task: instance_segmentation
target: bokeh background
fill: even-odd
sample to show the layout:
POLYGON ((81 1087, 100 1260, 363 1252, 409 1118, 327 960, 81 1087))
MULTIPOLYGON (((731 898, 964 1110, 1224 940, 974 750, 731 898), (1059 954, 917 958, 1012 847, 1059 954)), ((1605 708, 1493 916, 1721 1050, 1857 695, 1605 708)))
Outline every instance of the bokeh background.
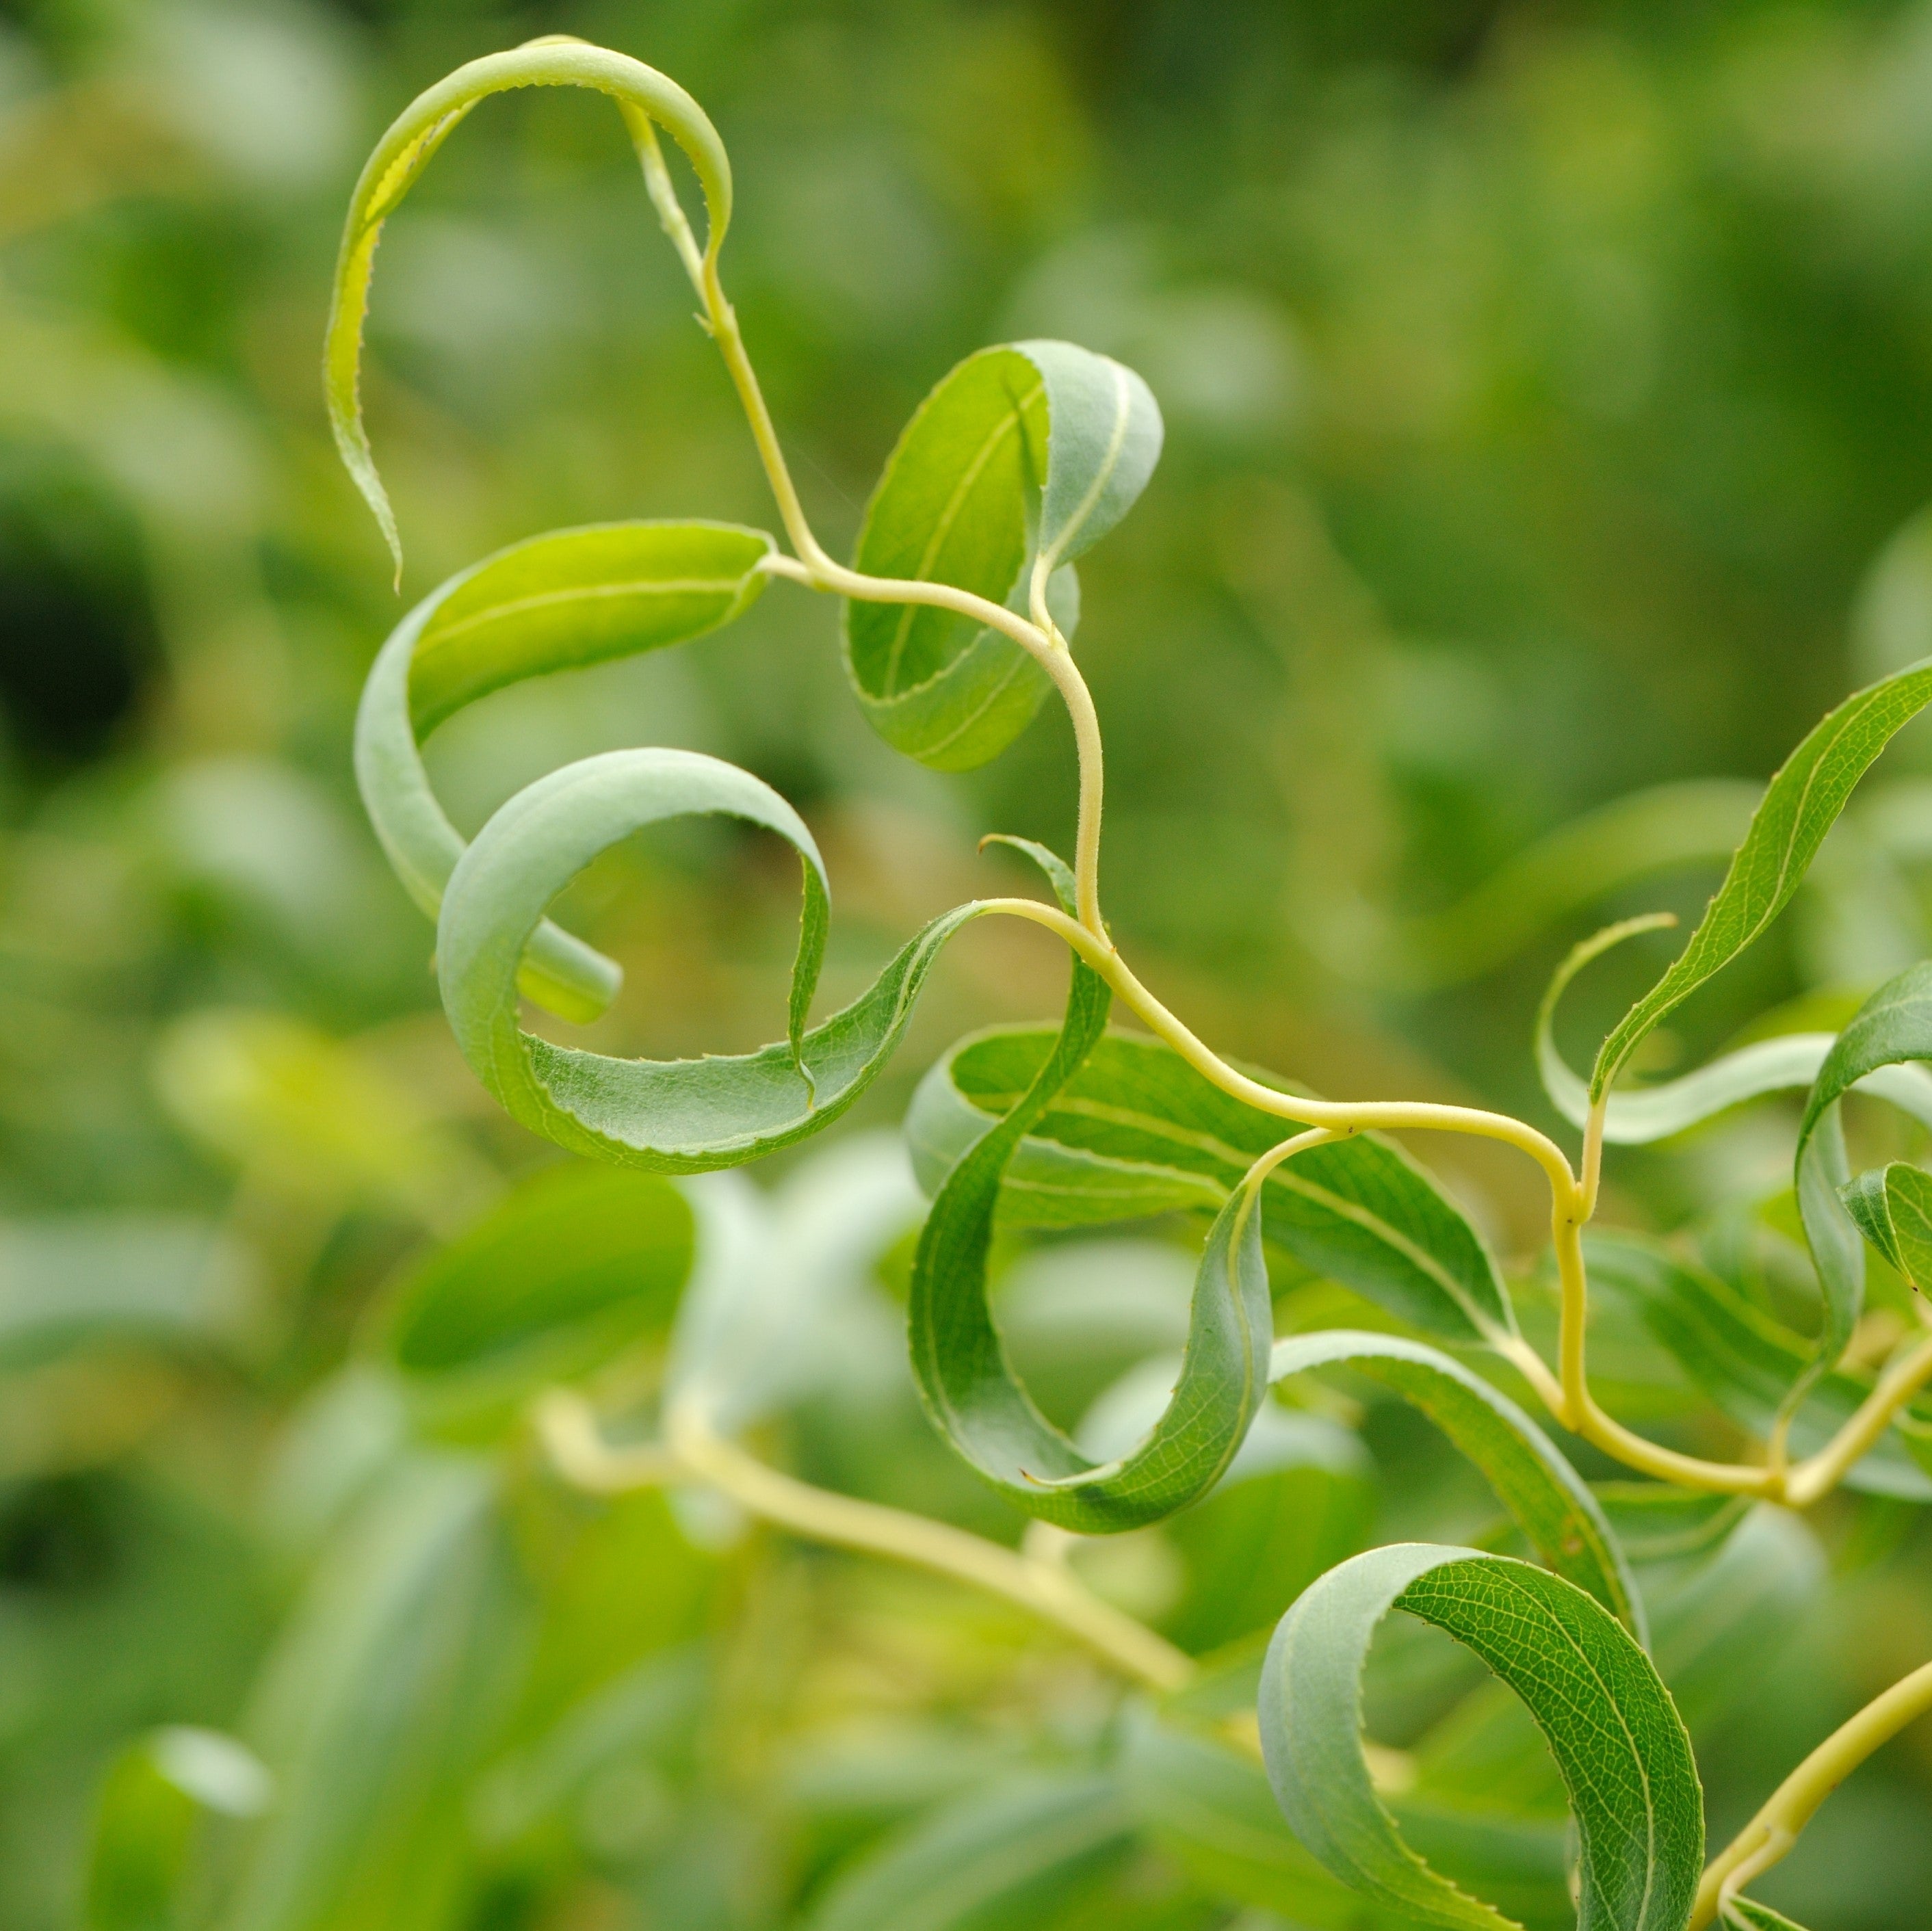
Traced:
MULTIPOLYGON (((738 172, 727 277, 821 535, 836 551, 895 436, 930 385, 984 342, 1061 334, 1134 364, 1166 412, 1162 469, 1130 523, 1094 554, 1078 648, 1108 734, 1106 901, 1145 977, 1219 1046, 1330 1092, 1481 1099, 1547 1123, 1528 1051, 1537 997, 1562 949, 1607 916, 1659 904, 1693 910, 1760 781, 1853 682, 1932 649, 1932 7, 1641 0, 7 0, 0 7, 0 1927, 65 1925, 84 1910, 88 1841, 109 1765, 155 1725, 202 1725, 252 1738, 274 1768, 419 1636, 453 1710, 488 1644, 380 1588, 381 1549, 522 1564, 539 1630, 518 1711, 524 1741, 640 1663, 713 1645, 723 1675, 698 1743, 597 1758, 568 1800, 421 1765, 380 1724, 328 1745, 313 1777, 388 1793, 290 1849, 224 1921, 251 1927, 758 1926, 805 1921, 844 1861, 909 1814, 1106 1720, 1093 1681, 1036 1633, 934 1588, 734 1543, 655 1499, 576 1507, 520 1463, 522 1499, 503 1558, 473 1523, 453 1450, 374 1526, 344 1511, 369 1458, 386 1452, 382 1390, 361 1366, 394 1285, 547 1156, 494 1114, 447 1043, 428 970, 429 933, 392 881, 361 819, 347 757, 361 676, 402 606, 371 522, 338 469, 322 415, 317 354, 342 209, 362 157, 418 89, 474 55, 571 31, 639 55, 687 85, 724 134, 738 172), (1538 845, 1585 814, 1651 787, 1695 783, 1599 840, 1538 845), (1460 923, 1452 909, 1504 866, 1505 888, 1460 923)), ((404 598, 507 541, 560 524, 692 514, 770 524, 732 397, 642 192, 614 115, 580 95, 493 100, 443 151, 392 225, 379 263, 366 382, 370 422, 409 548, 404 598)), ((679 652, 501 694, 439 737, 434 767, 460 823, 543 771, 592 751, 664 742, 717 752, 771 780, 801 806, 828 850, 835 889, 834 994, 854 990, 924 916, 1003 880, 993 829, 1060 845, 1072 816, 1070 744, 1049 715, 988 769, 939 778, 872 737, 843 687, 835 610, 782 585, 729 633, 679 652)), ((578 887, 574 915, 626 961, 627 989, 591 1037, 617 1050, 737 1050, 770 1035, 792 943, 794 877, 758 840, 707 831, 640 843, 578 887)), ((1718 1672, 1750 1692, 1712 1719, 1714 1815, 1735 1821, 1822 1730, 1932 1648, 1932 1546, 1918 1510, 1882 1498, 1826 1511, 1803 1614, 1771 1617, 1718 1672)), ((1930 749, 1908 736, 1816 888, 1721 992, 1658 1044, 1650 1069, 1698 1056, 1770 1010, 1841 1010, 1928 949, 1930 749)), ((1824 1931, 1922 1924, 1932 1879, 1932 1738, 1920 1731, 1854 1783, 1792 1862, 1786 1901, 1824 1931)), ((1052 1012, 1064 968, 1039 935, 976 929, 952 949, 897 1064, 851 1130, 890 1128, 934 1055, 973 1025, 1052 1012)), ((1773 1201, 1790 1123, 1773 1109, 1612 1171, 1612 1212, 1668 1231, 1728 1198, 1773 1201)), ((1503 1249, 1533 1265, 1533 1174, 1454 1148, 1430 1150, 1503 1249)), ((899 1492, 987 1527, 892 1384, 876 1435, 899 1492)), ((1108 1896, 1109 1921, 1208 1927, 1240 1910, 1152 1864, 1108 1896)), ((1613 962, 1578 991, 1564 1035, 1577 1056, 1664 953, 1613 962)), ((793 1420, 795 1454, 824 1478, 878 1487, 866 1438, 793 1420)), ((1042 1369, 1094 1290, 1063 1281, 1034 1337, 1042 1369)), ((1388 1480, 1382 1519, 1418 1520, 1413 1489, 1388 1480)))

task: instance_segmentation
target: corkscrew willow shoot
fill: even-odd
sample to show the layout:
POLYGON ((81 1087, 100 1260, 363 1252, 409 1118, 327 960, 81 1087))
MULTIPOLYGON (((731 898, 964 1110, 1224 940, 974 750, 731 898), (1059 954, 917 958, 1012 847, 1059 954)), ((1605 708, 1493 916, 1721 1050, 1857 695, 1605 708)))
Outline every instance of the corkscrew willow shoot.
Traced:
MULTIPOLYGON (((1360 1675, 1375 1625, 1395 1608, 1445 1628, 1529 1703, 1568 1786, 1580 1835, 1579 1923, 1660 1931, 1702 1924, 1783 1849, 1844 1769, 1926 1701, 1922 1671, 1838 1733, 1702 1879, 1702 1816, 1688 1738, 1646 1650, 1643 1606, 1607 1516, 1558 1448, 1516 1405, 1431 1342, 1341 1331, 1274 1343, 1266 1249, 1283 1249, 1436 1340, 1486 1350, 1518 1373, 1556 1420, 1621 1463, 1684 1491, 1808 1506, 1895 1443, 1892 1428, 1932 1375, 1932 1338, 1921 1337, 1865 1387, 1840 1366, 1862 1315, 1867 1240, 1910 1280, 1932 1249, 1932 1184, 1909 1165, 1853 1177, 1838 1113, 1855 1089, 1932 1118, 1932 967, 1892 981, 1840 1033, 1763 1042, 1660 1088, 1616 1085, 1650 1029, 1756 940, 1788 902, 1854 787, 1892 734, 1932 699, 1932 663, 1911 665, 1850 698, 1807 738, 1766 788, 1715 896, 1675 962, 1610 1033, 1586 1081, 1554 1045, 1554 1008, 1573 974, 1655 919, 1613 928, 1565 962, 1538 1020, 1537 1060, 1553 1101, 1583 1133, 1577 1164, 1530 1123, 1461 1105, 1330 1100, 1227 1062, 1167 1008, 1126 962, 1102 913, 1103 754, 1098 714, 1076 658, 1078 559, 1131 509, 1158 460, 1162 423, 1148 385, 1120 363, 1061 341, 1024 340, 970 355, 933 389, 888 459, 848 566, 814 534, 720 272, 734 198, 729 159, 704 112, 676 82, 626 55, 556 36, 470 63, 418 97, 382 138, 356 189, 338 267, 325 374, 336 439, 401 569, 400 537, 362 419, 362 334, 379 234, 428 160, 479 102, 508 88, 574 85, 611 97, 748 424, 784 535, 712 522, 632 522, 554 532, 501 551, 431 592, 398 625, 370 676, 357 727, 358 779, 385 851, 436 931, 436 966, 450 1024, 476 1074, 519 1121, 574 1152, 674 1175, 738 1165, 822 1131, 854 1104, 893 1052, 938 953, 964 923, 992 915, 1033 922, 1064 943, 1072 961, 1063 1021, 962 1042, 927 1078, 907 1129, 931 1202, 913 1267, 908 1318, 912 1368, 932 1424, 963 1461, 1024 1515, 1081 1536, 1130 1530, 1172 1516, 1213 1492, 1242 1450, 1276 1378, 1344 1365, 1418 1408, 1483 1471, 1534 1560, 1405 1544, 1353 1557, 1305 1591, 1281 1623, 1263 1678, 1259 1735, 1281 1807, 1313 1857, 1358 1891, 1432 1924, 1506 1923, 1432 1870, 1403 1840, 1360 1743, 1360 1675), (769 785, 718 760, 670 749, 614 751, 560 769, 518 793, 466 844, 434 797, 421 742, 465 704, 521 679, 681 642, 734 621, 775 581, 842 600, 844 666, 860 709, 890 745, 940 770, 998 756, 1052 694, 1070 720, 1078 773, 1073 862, 1010 839, 1047 881, 1048 897, 988 897, 934 919, 850 1006, 812 1022, 830 919, 830 880, 809 827, 769 785), (1598 1404, 1587 1370, 1592 1249, 1606 1146, 1659 1138, 1777 1088, 1806 1090, 1793 1180, 1822 1294, 1822 1332, 1788 1373, 1749 1463, 1706 1460, 1645 1440, 1598 1404), (618 1059, 544 1041, 521 1025, 523 1000, 582 1021, 610 1004, 619 969, 546 917, 551 901, 600 852, 642 826, 689 814, 727 815, 781 838, 798 856, 804 895, 784 1039, 755 1053, 682 1062, 618 1059), (1098 1225, 1180 1209, 1209 1222, 1181 1357, 1164 1405, 1124 1453, 1091 1456, 1042 1415, 1010 1364, 987 1293, 995 1225, 1098 1225), (1503 1274, 1468 1216, 1389 1134, 1461 1134, 1501 1142, 1534 1162, 1546 1181, 1561 1315, 1554 1369, 1519 1331, 1503 1274), (659 130, 694 172, 704 208, 702 241, 681 203, 659 130), (1147 1030, 1109 1031, 1117 1000, 1147 1030)), ((559 1392, 540 1411, 556 1465, 584 1486, 699 1480, 796 1534, 917 1564, 1026 1606, 1155 1692, 1179 1691, 1195 1674, 1183 1652, 1090 1593, 1064 1561, 808 1486, 757 1461, 689 1389, 666 1402, 662 1447, 610 1451, 580 1399, 559 1392)))

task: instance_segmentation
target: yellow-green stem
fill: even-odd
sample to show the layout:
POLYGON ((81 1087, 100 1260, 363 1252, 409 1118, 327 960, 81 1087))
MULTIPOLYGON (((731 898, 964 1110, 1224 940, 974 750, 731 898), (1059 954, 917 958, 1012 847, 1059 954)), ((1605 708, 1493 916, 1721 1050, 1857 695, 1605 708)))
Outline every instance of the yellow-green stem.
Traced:
POLYGON ((683 1479, 706 1482, 750 1513, 808 1540, 870 1553, 941 1574, 1013 1602, 1076 1637, 1125 1675, 1163 1693, 1181 1687, 1193 1674, 1192 1660, 1162 1638, 1093 1594, 1063 1560, 1016 1551, 928 1518, 818 1489, 769 1467, 718 1433, 696 1402, 674 1403, 666 1418, 664 1445, 614 1450, 602 1442, 588 1404, 563 1390, 554 1390, 539 1403, 535 1420, 554 1465, 574 1485, 604 1493, 683 1479))
POLYGON ((1745 1829, 1706 1867, 1687 1931, 1700 1931, 1711 1923, 1724 1901, 1786 1854, 1820 1805, 1855 1768, 1916 1718, 1932 1709, 1932 1663, 1927 1663, 1874 1699, 1810 1754, 1780 1786, 1745 1829))

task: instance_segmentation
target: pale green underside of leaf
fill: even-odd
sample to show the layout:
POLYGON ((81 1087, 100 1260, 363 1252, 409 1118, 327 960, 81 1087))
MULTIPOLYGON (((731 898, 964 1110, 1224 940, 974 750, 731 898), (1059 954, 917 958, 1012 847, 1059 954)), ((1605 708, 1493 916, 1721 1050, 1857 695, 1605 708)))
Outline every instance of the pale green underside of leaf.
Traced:
POLYGON ((1376 1627, 1393 1606, 1438 1625, 1475 1652, 1529 1707, 1568 1791, 1580 1844, 1579 1931, 1683 1931, 1702 1862, 1702 1799, 1688 1735, 1654 1667, 1622 1625, 1582 1590, 1531 1564, 1466 1550, 1400 1543, 1367 1552, 1332 1570, 1292 1606, 1276 1633, 1264 1669, 1259 1709, 1264 1751, 1277 1798, 1300 1840, 1328 1868, 1382 1906, 1457 1931, 1495 1931, 1512 1921, 1430 1869, 1403 1839, 1372 1784, 1361 1746, 1361 1672, 1376 1627))
MULTIPOLYGON (((965 1462, 1017 1508, 1084 1534, 1110 1533, 1147 1525, 1208 1494, 1233 1462, 1266 1391, 1272 1312, 1259 1221, 1243 1195, 1230 1195, 1211 1224, 1197 1273, 1182 1364, 1166 1408, 1142 1441, 1120 1459, 1096 1464, 1041 1414, 1013 1373, 988 1303, 988 1272, 997 1204, 1005 1170, 1024 1138, 1102 1039, 1111 999, 1103 980, 1076 958, 1064 1024, 1024 1089, 954 1163, 936 1192, 915 1255, 908 1312, 912 1363, 922 1400, 938 1431, 965 1462)), ((1072 874, 1051 855, 1031 847, 1065 905, 1075 890, 1072 874)))
POLYGON ((1790 901, 1858 781, 1894 733, 1932 699, 1932 661, 1910 666, 1852 695, 1814 727, 1772 779, 1724 880, 1681 955, 1606 1038, 1593 1068, 1589 1088, 1592 1099, 1603 1096, 1638 1044, 1659 1020, 1752 944, 1790 901))
MULTIPOLYGON (((1604 1139, 1639 1144, 1681 1132, 1743 1102, 1778 1090, 1809 1088, 1794 1153, 1794 1185, 1826 1316, 1808 1364, 1790 1384, 1786 1399, 1795 1405, 1844 1354, 1863 1309, 1864 1256, 1855 1222, 1859 1207, 1844 1192, 1850 1179, 1837 1107, 1853 1090, 1886 1099, 1923 1122, 1932 1124, 1932 1074, 1920 1062, 1932 1057, 1932 964, 1911 967, 1874 992, 1840 1034, 1796 1033, 1756 1042, 1678 1079, 1653 1088, 1609 1094, 1605 1106, 1604 1139)), ((1576 971, 1612 946, 1658 922, 1637 919, 1605 930, 1575 949, 1553 977, 1540 1009, 1536 1032, 1537 1061, 1546 1090, 1566 1117, 1582 1125, 1591 1102, 1585 1084, 1563 1061, 1553 1040, 1554 1007, 1576 971)), ((1879 1216, 1865 1231, 1896 1266, 1879 1216)))
POLYGON ((1586 1591, 1642 1637, 1642 1610, 1636 1587, 1609 1523, 1591 1490, 1541 1429, 1516 1405, 1466 1367, 1426 1345, 1394 1336, 1333 1330, 1276 1342, 1270 1370, 1274 1380, 1330 1366, 1346 1367, 1390 1388, 1430 1419, 1480 1471, 1543 1564, 1586 1591))
MULTIPOLYGON (((392 633, 370 670, 358 713, 355 755, 358 787, 384 851, 415 903, 433 919, 465 846, 434 796, 421 756, 420 739, 465 703, 515 681, 653 649, 700 634, 736 617, 757 597, 766 579, 757 566, 772 547, 766 534, 726 524, 638 522, 559 531, 510 547, 448 581, 420 603, 392 633)), ((545 919, 532 936, 520 970, 523 993, 558 1015, 582 1024, 598 1015, 614 997, 621 976, 613 962, 545 919)))
MULTIPOLYGON (((888 460, 860 532, 854 567, 873 577, 942 583, 1024 610, 1034 566, 1045 559, 1049 610, 1063 634, 1071 637, 1078 615, 1078 586, 1070 560, 1119 520, 1143 487, 1160 450, 1160 415, 1141 379, 1110 359, 1063 343, 1038 342, 982 349, 956 367, 922 402, 888 460)), ((866 715, 890 744, 936 769, 968 769, 997 755, 1032 718, 1049 686, 1046 674, 1021 645, 966 616, 932 606, 850 600, 844 608, 844 649, 848 676, 866 715)))
MULTIPOLYGON (((1218 1210, 1253 1159, 1282 1138, 1282 1123, 1222 1093, 1161 1043, 1135 1034, 1106 1036, 1034 1123, 1006 1170, 998 1209, 1004 1224, 1047 1228, 1099 1225, 1179 1210, 1218 1210)), ((1470 1222, 1419 1165, 1390 1141, 1364 1135, 1301 1154, 1276 1169, 1262 1189, 1264 1233, 1307 1266, 1370 1297, 1404 1320, 1450 1339, 1473 1341, 1514 1331, 1514 1316, 1495 1261, 1470 1222)), ((1037 1028, 1002 1028, 962 1042, 931 1070, 916 1093, 905 1124, 917 1174, 928 1191, 1034 1075, 1054 1036, 1037 1028)))
POLYGON ((494 93, 530 86, 572 85, 601 91, 625 110, 663 126, 683 149, 698 175, 708 215, 707 251, 715 253, 729 222, 732 196, 730 164, 715 128, 692 97, 666 76, 627 55, 574 40, 526 45, 468 62, 418 96, 388 128, 370 156, 354 190, 337 262, 324 355, 325 393, 333 433, 341 457, 376 518, 400 573, 402 553, 394 517, 376 469, 362 418, 359 382, 362 337, 376 250, 382 226, 442 143, 479 101, 494 93))
MULTIPOLYGON (((1753 1099, 1774 1092, 1811 1087, 1831 1055, 1838 1035, 1808 1032, 1778 1036, 1753 1042, 1677 1078, 1646 1087, 1611 1092, 1606 1106, 1604 1137, 1607 1144, 1643 1144, 1669 1138, 1753 1099)), ((1579 1128, 1586 1123, 1592 1102, 1588 1085, 1564 1062, 1554 1039, 1553 1018, 1563 992, 1580 969, 1622 940, 1658 927, 1658 919, 1628 920, 1600 931, 1574 949, 1553 976, 1540 1007, 1535 1030, 1535 1057, 1544 1090, 1561 1114, 1579 1128)), ((1853 1084, 1932 1124, 1932 1075, 1919 1068, 1873 1061, 1853 1084)))

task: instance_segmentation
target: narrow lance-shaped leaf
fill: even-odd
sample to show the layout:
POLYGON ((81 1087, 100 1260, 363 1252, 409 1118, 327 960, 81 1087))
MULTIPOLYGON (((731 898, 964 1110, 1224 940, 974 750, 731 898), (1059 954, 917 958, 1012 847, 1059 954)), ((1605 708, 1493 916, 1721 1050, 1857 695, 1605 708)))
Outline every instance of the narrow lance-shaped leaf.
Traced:
MULTIPOLYGON (((364 805, 396 874, 419 907, 433 919, 465 845, 434 795, 419 742, 463 706, 516 681, 649 650, 698 636, 734 619, 757 598, 766 579, 758 566, 773 547, 764 532, 718 523, 637 522, 559 531, 510 547, 447 581, 417 606, 392 632, 368 677, 356 721, 356 767, 364 805)), ((598 1016, 615 995, 621 975, 614 964, 545 919, 530 938, 520 976, 524 994, 562 1017, 582 1023, 598 1016)))
MULTIPOLYGON (((1808 1031, 1779 1035, 1752 1042, 1676 1078, 1634 1090, 1611 1092, 1605 1105, 1604 1138, 1609 1144, 1644 1144, 1669 1138, 1745 1102, 1774 1092, 1809 1088, 1822 1069, 1838 1035, 1808 1031)), ((1636 918, 1605 928, 1575 947, 1553 974, 1539 1009, 1535 1031, 1535 1057, 1545 1091, 1562 1115, 1578 1127, 1585 1125, 1592 1105, 1588 1086, 1564 1061, 1553 1037, 1556 1008, 1571 981, 1585 966, 1624 940, 1675 923, 1670 914, 1636 918)), ((1916 1066, 1880 1064, 1860 1076, 1858 1086, 1932 1123, 1932 1075, 1916 1066)))
MULTIPOLYGON (((998 1210, 1002 1225, 1055 1228, 1101 1225, 1175 1210, 1218 1211, 1255 1158, 1284 1137, 1283 1122, 1222 1093, 1159 1041, 1119 1033, 1103 1037, 1033 1124, 1006 1168, 998 1210)), ((1514 1333, 1514 1314, 1493 1258, 1467 1218, 1421 1166, 1392 1141, 1364 1134, 1304 1152, 1274 1170, 1260 1189, 1264 1234, 1316 1272, 1346 1284, 1409 1322, 1453 1340, 1479 1341, 1514 1333)), ((1036 1027, 998 1029, 962 1043, 933 1068, 915 1096, 905 1129, 921 1182, 930 1189, 1027 1087, 1052 1048, 1052 1033, 1036 1027)))
POLYGON ((1907 1162, 1892 1162, 1884 1168, 1866 1171, 1840 1189, 1840 1197, 1855 1225, 1910 1285, 1923 1294, 1932 1278, 1932 1175, 1907 1162))
MULTIPOLYGON (((943 583, 1022 609, 1037 586, 1058 630, 1070 637, 1078 617, 1078 586, 1070 561, 1119 520, 1143 488, 1159 453, 1162 430, 1157 406, 1140 378, 1114 361, 1063 342, 1037 341, 981 350, 956 366, 921 404, 888 460, 862 526, 854 567, 874 577, 943 583)), ((845 606, 844 640, 848 673, 866 717, 894 747, 939 769, 968 769, 996 756, 1030 720, 1048 688, 1046 675, 1021 644, 968 616, 931 605, 853 600, 845 606)))
MULTIPOLYGON (((1100 1040, 1111 1000, 1105 982, 1076 958, 1065 1020, 1054 1049, 1009 1111, 956 1163, 936 1195, 916 1249, 908 1310, 914 1372, 934 1424, 963 1459, 1012 1503, 1027 1513, 1089 1534, 1124 1530, 1155 1521, 1209 1492, 1233 1459, 1265 1393, 1272 1313, 1258 1215, 1246 1191, 1232 1195, 1211 1225, 1196 1279, 1185 1353, 1173 1393, 1159 1422, 1138 1447, 1121 1459, 1096 1465, 1042 1416, 1013 1374, 988 1303, 988 1267, 997 1199, 1005 1169, 1028 1130, 1100 1040)), ((1071 898, 1074 881, 1063 865, 1040 853, 1064 902, 1071 898)))
POLYGON ((492 94, 529 86, 574 85, 602 91, 644 124, 661 124, 680 145, 697 174, 708 213, 706 257, 715 257, 730 217, 732 193, 730 163, 715 129, 694 99, 669 78, 629 56, 563 37, 555 37, 468 62, 418 96, 388 128, 369 158, 354 190, 338 256, 324 355, 325 389, 332 425, 340 457, 376 517, 400 574, 401 550, 394 517, 376 466, 362 419, 359 380, 363 328, 376 247, 382 226, 436 150, 475 106, 492 94))
POLYGON ((1774 777, 1723 881, 1681 955, 1610 1033, 1599 1051, 1588 1086, 1591 1100, 1600 1099, 1638 1045, 1658 1021, 1752 944, 1790 901, 1858 781, 1894 734, 1932 700, 1932 660, 1906 667, 1852 695, 1814 728, 1774 777))
POLYGON ((1276 1380, 1322 1367, 1343 1366, 1388 1386, 1430 1419, 1483 1474, 1542 1563, 1581 1588, 1642 1637, 1642 1605, 1622 1550, 1595 1497, 1549 1438, 1516 1405, 1466 1367, 1432 1348, 1400 1337, 1336 1330, 1290 1338, 1275 1344, 1270 1375, 1276 1380))
POLYGON ((1367 1552, 1334 1570, 1296 1602, 1279 1625, 1264 1668, 1259 1705, 1263 1749, 1277 1798, 1298 1837, 1329 1869, 1378 1903, 1421 1921, 1463 1931, 1498 1931, 1511 1921, 1438 1874, 1406 1843, 1372 1785, 1363 1752, 1361 1675, 1375 1628, 1394 1606, 1437 1626, 1471 1649, 1524 1701, 1541 1729, 1569 1795, 1580 1842, 1578 1931, 1683 1931, 1698 1883, 1704 1848, 1702 1798, 1688 1735, 1654 1666, 1623 1626, 1582 1590, 1532 1564, 1466 1549, 1401 1543, 1367 1552))
POLYGON ((1820 1282, 1825 1315, 1814 1361, 1794 1385, 1787 1404, 1795 1407, 1817 1377, 1838 1363, 1849 1344, 1864 1307, 1864 1256, 1859 1229, 1840 1192, 1851 1180, 1839 1115, 1842 1096, 1878 1070, 1932 1058, 1932 963, 1922 963, 1898 975, 1872 994, 1838 1036, 1814 1082, 1800 1124, 1794 1159, 1795 1183, 1800 1213, 1820 1282))

